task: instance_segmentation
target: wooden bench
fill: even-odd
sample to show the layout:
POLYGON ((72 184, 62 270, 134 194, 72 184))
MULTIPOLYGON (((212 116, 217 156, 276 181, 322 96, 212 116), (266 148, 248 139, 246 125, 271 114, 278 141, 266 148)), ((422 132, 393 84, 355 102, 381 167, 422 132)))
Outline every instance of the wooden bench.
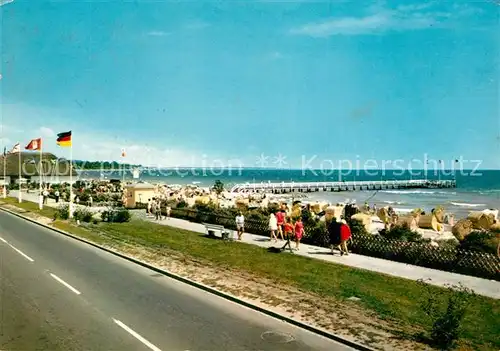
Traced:
POLYGON ((229 234, 230 234, 229 230, 225 229, 224 226, 220 225, 205 223, 202 224, 205 226, 206 233, 207 235, 213 237, 217 236, 216 233, 220 233, 220 237, 224 240, 229 240, 229 234))

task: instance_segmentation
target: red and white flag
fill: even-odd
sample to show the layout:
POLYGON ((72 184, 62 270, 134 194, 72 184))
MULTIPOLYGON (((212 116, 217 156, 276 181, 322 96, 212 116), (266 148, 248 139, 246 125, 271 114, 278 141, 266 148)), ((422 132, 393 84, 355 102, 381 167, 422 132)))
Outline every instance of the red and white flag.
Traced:
POLYGON ((14 146, 10 152, 11 154, 20 153, 21 151, 20 144, 18 143, 15 145, 14 146))
POLYGON ((34 139, 30 141, 30 143, 24 148, 27 150, 41 150, 42 146, 42 139, 40 138, 36 139, 34 139))

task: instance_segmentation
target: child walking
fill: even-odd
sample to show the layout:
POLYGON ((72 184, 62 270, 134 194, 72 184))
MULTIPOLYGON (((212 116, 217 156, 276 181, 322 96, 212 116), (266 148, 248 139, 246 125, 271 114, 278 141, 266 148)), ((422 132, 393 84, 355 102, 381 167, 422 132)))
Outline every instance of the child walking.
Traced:
POLYGON ((295 239, 296 245, 295 250, 299 251, 299 245, 304 233, 304 229, 302 221, 303 220, 299 217, 295 224, 295 239))

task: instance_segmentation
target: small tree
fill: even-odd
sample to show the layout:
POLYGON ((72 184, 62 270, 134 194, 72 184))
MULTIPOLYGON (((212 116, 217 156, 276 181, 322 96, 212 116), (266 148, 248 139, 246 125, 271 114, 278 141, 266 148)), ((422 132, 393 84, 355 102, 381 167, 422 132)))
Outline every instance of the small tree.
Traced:
POLYGON ((422 297, 422 310, 429 318, 430 326, 429 334, 432 344, 441 350, 448 350, 454 347, 460 336, 462 326, 462 322, 467 312, 470 300, 475 296, 474 291, 461 285, 447 285, 445 289, 436 289, 423 280, 418 281, 424 288, 426 292, 422 297))
POLYGON ((212 190, 216 192, 217 195, 220 195, 224 190, 224 185, 222 181, 218 180, 216 180, 213 187, 212 186, 212 190))

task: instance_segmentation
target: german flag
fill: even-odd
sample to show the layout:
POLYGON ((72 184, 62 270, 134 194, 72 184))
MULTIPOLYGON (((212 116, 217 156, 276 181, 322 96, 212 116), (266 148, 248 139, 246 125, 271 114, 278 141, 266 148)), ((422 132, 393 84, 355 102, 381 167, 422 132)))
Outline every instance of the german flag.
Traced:
POLYGON ((71 147, 72 145, 72 132, 70 131, 68 132, 60 133, 56 136, 58 136, 57 140, 57 144, 62 147, 71 147))

